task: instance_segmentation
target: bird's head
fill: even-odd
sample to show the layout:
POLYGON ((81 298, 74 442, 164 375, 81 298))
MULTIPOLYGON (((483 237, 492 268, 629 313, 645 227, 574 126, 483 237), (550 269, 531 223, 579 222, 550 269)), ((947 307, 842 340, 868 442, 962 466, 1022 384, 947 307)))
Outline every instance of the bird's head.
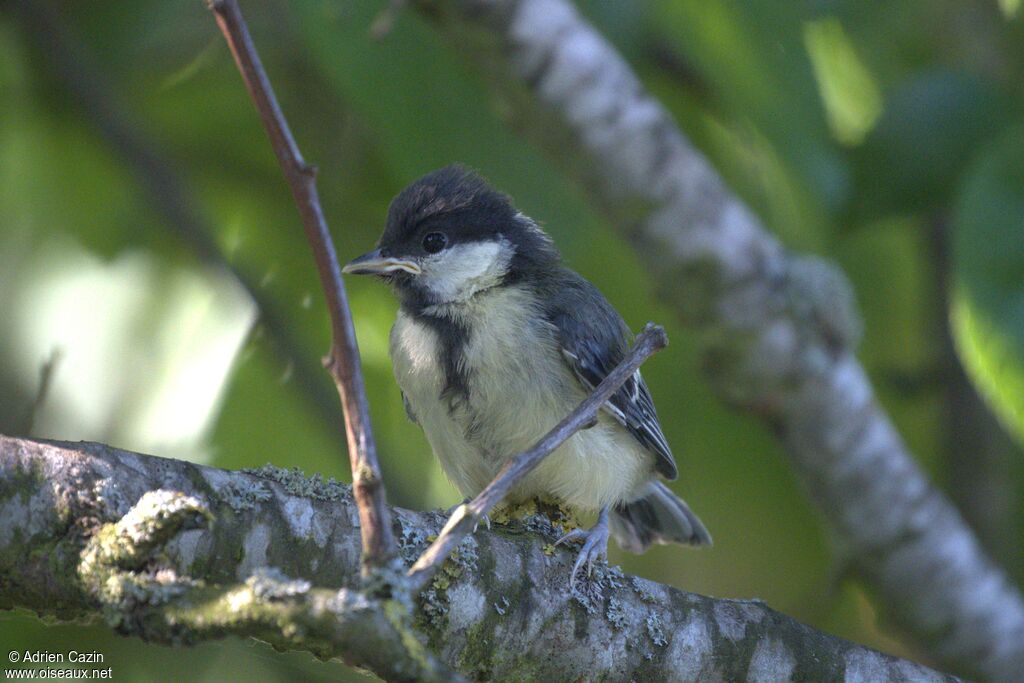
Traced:
POLYGON ((417 180, 400 192, 390 205, 385 229, 375 250, 353 260, 344 267, 344 273, 377 275, 391 281, 403 301, 420 307, 467 301, 479 292, 533 275, 557 263, 558 255, 550 239, 533 221, 517 211, 508 196, 492 188, 477 174, 459 165, 452 165, 433 172, 417 180))

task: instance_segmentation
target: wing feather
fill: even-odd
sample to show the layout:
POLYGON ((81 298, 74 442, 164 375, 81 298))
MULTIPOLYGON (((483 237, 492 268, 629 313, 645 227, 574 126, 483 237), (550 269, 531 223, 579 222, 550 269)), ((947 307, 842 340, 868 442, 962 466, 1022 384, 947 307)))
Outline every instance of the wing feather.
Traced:
MULTIPOLYGON (((585 389, 590 392, 612 371, 625 355, 629 333, 623 321, 598 291, 589 283, 580 279, 562 285, 568 285, 568 297, 563 290, 561 299, 570 304, 554 311, 548 317, 558 331, 561 350, 563 357, 585 389)), ((612 396, 601 408, 623 425, 640 443, 657 456, 656 468, 659 473, 671 480, 677 478, 677 467, 660 425, 650 393, 638 369, 612 396)))

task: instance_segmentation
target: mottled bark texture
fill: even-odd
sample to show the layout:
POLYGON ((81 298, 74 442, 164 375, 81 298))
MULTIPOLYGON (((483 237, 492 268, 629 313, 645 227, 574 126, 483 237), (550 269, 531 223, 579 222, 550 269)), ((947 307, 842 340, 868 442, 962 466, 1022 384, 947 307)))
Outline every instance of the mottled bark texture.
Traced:
MULTIPOLYGON (((99 444, 49 442, 0 437, 0 608, 19 607, 62 619, 104 619, 120 633, 179 645, 229 635, 255 636, 282 648, 299 649, 371 669, 389 680, 443 679, 445 663, 471 679, 531 681, 605 680, 736 681, 744 680, 951 681, 956 679, 819 632, 756 602, 705 598, 624 574, 599 565, 581 592, 571 595, 566 585, 574 551, 551 546, 558 531, 539 514, 468 538, 423 592, 410 600, 401 598, 402 574, 380 584, 380 590, 359 591, 360 520, 349 486, 267 466, 252 472, 232 472, 123 451, 99 444)), ((445 522, 440 512, 411 512, 395 508, 392 523, 405 563, 413 561, 445 522)))
POLYGON ((782 440, 810 495, 823 511, 844 559, 855 567, 897 622, 940 660, 990 680, 1017 681, 1024 670, 1024 602, 1019 591, 988 558, 954 507, 928 482, 874 396, 872 386, 854 355, 861 328, 849 284, 838 270, 819 259, 788 253, 691 145, 662 106, 649 95, 616 50, 564 0, 415 0, 415 4, 474 65, 480 66, 500 103, 497 109, 576 178, 632 244, 658 284, 660 297, 702 336, 708 376, 724 400, 762 416, 782 440))

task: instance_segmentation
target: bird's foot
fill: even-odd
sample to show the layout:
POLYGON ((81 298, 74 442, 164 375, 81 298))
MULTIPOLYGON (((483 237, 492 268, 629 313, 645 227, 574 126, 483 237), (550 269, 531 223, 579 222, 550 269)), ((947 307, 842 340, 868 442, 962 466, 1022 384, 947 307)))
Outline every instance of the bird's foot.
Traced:
POLYGON ((596 560, 606 559, 609 537, 608 514, 607 507, 600 511, 597 523, 589 530, 574 529, 563 536, 554 544, 557 545, 574 540, 583 540, 583 546, 579 553, 572 569, 570 580, 570 591, 574 591, 577 574, 586 562, 586 574, 588 578, 591 576, 593 565, 596 560))
MULTIPOLYGON (((453 505, 446 510, 445 516, 450 519, 457 509, 464 505, 468 505, 471 500, 471 498, 466 497, 461 503, 453 505)), ((484 514, 483 519, 489 532, 491 529, 491 521, 488 514, 484 514)), ((474 525, 473 533, 475 534, 477 530, 479 522, 474 525)))

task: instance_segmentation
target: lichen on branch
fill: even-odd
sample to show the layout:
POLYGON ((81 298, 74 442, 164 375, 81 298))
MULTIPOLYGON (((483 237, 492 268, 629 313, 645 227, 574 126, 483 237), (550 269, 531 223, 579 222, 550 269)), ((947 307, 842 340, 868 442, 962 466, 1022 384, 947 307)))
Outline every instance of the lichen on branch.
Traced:
POLYGON ((273 566, 257 567, 242 583, 218 584, 181 574, 161 553, 171 539, 186 531, 207 529, 216 520, 208 507, 195 496, 159 488, 145 493, 119 521, 102 524, 85 541, 77 571, 84 592, 98 603, 108 624, 120 633, 142 637, 151 642, 185 645, 230 635, 258 637, 280 649, 305 650, 322 659, 339 658, 355 666, 368 667, 392 680, 429 681, 453 680, 452 672, 439 663, 414 633, 409 598, 398 594, 382 600, 355 589, 317 589, 306 579, 292 578, 273 566))
POLYGON ((413 0, 415 6, 473 66, 481 69, 505 119, 554 159, 582 187, 639 254, 662 301, 696 332, 704 347, 704 367, 721 398, 764 419, 778 436, 846 558, 878 595, 885 610, 941 662, 995 681, 1018 681, 1024 666, 1024 597, 1002 569, 993 564, 952 504, 928 481, 875 396, 870 380, 854 354, 861 329, 850 286, 841 271, 829 262, 789 252, 720 176, 680 129, 668 111, 650 93, 613 45, 567 0, 413 0))
MULTIPOLYGON (((420 593, 404 591, 400 570, 365 583, 360 578, 359 510, 346 486, 275 468, 232 472, 118 450, 101 444, 48 442, 0 437, 0 608, 20 607, 64 619, 106 619, 119 633, 181 646, 231 635, 255 637, 283 649, 299 649, 374 671, 388 680, 453 680, 452 669, 475 680, 707 680, 779 679, 834 680, 849 674, 882 671, 896 680, 957 680, 811 629, 755 601, 712 599, 646 581, 600 563, 576 593, 567 588, 573 550, 551 547, 561 530, 542 513, 481 529, 463 541, 420 593)), ((444 526, 444 514, 391 509, 401 560, 410 565, 444 526)))

